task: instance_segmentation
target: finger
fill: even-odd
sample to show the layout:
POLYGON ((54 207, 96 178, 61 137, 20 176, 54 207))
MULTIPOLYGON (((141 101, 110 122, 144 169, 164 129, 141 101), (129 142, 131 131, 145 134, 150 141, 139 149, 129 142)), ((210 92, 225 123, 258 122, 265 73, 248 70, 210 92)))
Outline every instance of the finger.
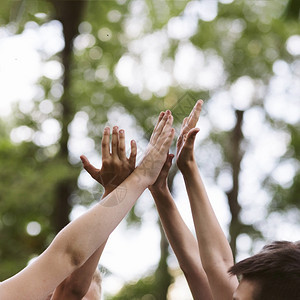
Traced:
POLYGON ((81 155, 80 158, 83 164, 85 170, 95 179, 97 178, 99 173, 99 169, 95 168, 84 155, 81 155))
POLYGON ((129 159, 129 163, 132 168, 134 168, 136 163, 137 150, 137 146, 135 141, 133 139, 131 142, 131 151, 129 159))
POLYGON ((160 122, 163 118, 165 114, 165 112, 163 111, 161 112, 160 112, 157 123, 156 124, 154 128, 154 130, 157 128, 160 122))
POLYGON ((172 163, 172 161, 175 155, 173 154, 168 154, 168 160, 171 165, 172 163))
POLYGON ((111 147, 112 151, 112 155, 113 157, 117 157, 118 155, 118 126, 114 126, 113 128, 112 135, 111 147))
POLYGON ((194 128, 190 130, 187 135, 186 138, 184 147, 188 147, 193 148, 194 146, 195 139, 197 134, 200 130, 199 128, 194 128))
POLYGON ((186 126, 187 120, 188 122, 188 117, 185 117, 183 120, 180 132, 182 132, 186 126))
POLYGON ((126 160, 126 154, 125 137, 125 132, 122 128, 119 132, 118 145, 118 154, 120 159, 124 161, 126 160))
POLYGON ((110 154, 109 149, 109 143, 110 129, 109 127, 105 127, 103 132, 102 143, 101 141, 102 153, 102 160, 105 159, 109 158, 110 154))
POLYGON ((170 168, 171 167, 173 158, 174 158, 174 154, 168 154, 166 161, 166 162, 163 168, 165 168, 165 169, 168 173, 170 168))
POLYGON ((171 113, 168 109, 160 121, 157 126, 153 131, 153 138, 151 140, 151 145, 156 144, 158 138, 161 134, 163 130, 165 125, 167 122, 169 118, 170 115, 171 117, 171 113))
POLYGON ((157 123, 156 124, 153 130, 153 132, 151 136, 150 141, 152 144, 153 135, 155 134, 153 134, 156 130, 158 125, 164 116, 165 114, 165 112, 160 112, 157 123))
POLYGON ((186 125, 188 121, 188 117, 185 117, 183 120, 183 122, 181 128, 179 137, 178 137, 176 146, 177 148, 181 148, 183 140, 183 136, 188 132, 188 127, 186 125))
POLYGON ((176 145, 177 151, 178 153, 178 151, 181 147, 183 142, 183 135, 182 134, 178 137, 176 145))
POLYGON ((173 116, 171 115, 170 114, 167 118, 167 120, 161 132, 156 141, 156 142, 155 146, 159 148, 158 149, 160 148, 164 141, 168 136, 170 132, 171 127, 173 123, 173 116))
POLYGON ((174 127, 173 129, 172 127, 171 130, 170 130, 168 135, 164 141, 163 142, 162 146, 160 148, 160 152, 163 156, 164 153, 167 153, 170 147, 174 137, 175 131, 174 127))
POLYGON ((187 125, 189 129, 194 128, 196 125, 199 119, 203 103, 203 100, 198 100, 195 105, 188 118, 188 120, 187 125))
POLYGON ((173 154, 168 154, 165 162, 161 170, 160 175, 162 177, 167 177, 168 174, 171 166, 172 164, 172 160, 174 156, 173 154))

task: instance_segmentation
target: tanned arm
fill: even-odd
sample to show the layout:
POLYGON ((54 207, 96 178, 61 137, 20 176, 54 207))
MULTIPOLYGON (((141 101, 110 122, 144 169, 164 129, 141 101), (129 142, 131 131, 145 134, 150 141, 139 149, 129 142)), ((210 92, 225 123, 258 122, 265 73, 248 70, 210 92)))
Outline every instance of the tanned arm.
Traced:
POLYGON ((208 300, 213 299, 206 274, 202 266, 197 242, 189 229, 184 222, 178 210, 167 185, 167 176, 172 163, 173 155, 169 154, 160 174, 154 185, 149 188, 155 201, 157 208, 164 230, 169 241, 178 260, 180 266, 185 276, 190 288, 192 295, 195 300, 208 300))
POLYGON ((181 135, 178 140, 177 145, 177 165, 183 175, 190 202, 198 243, 201 258, 204 269, 207 275, 214 299, 227 300, 232 299, 232 296, 238 284, 237 278, 233 276, 229 276, 227 271, 234 263, 231 249, 215 215, 209 200, 198 169, 194 155, 194 143, 196 135, 200 130, 195 127, 198 120, 203 102, 199 101, 195 106, 189 117, 184 119, 181 135))

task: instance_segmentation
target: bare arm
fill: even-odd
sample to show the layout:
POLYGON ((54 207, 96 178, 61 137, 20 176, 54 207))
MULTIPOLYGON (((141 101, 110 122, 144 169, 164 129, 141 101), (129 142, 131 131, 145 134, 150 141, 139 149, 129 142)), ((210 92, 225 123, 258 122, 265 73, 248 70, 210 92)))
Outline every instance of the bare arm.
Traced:
POLYGON ((90 285, 101 255, 107 242, 103 243, 81 267, 77 269, 60 284, 55 290, 51 300, 59 300, 63 299, 74 300, 81 300, 86 294, 89 289, 90 285))
POLYGON ((194 128, 198 120, 200 114, 202 102, 198 102, 191 113, 189 117, 184 120, 181 135, 178 140, 177 147, 177 164, 183 175, 190 202, 199 248, 201 258, 204 269, 207 275, 214 299, 232 299, 232 296, 238 284, 237 278, 233 276, 229 276, 227 271, 234 263, 231 249, 227 240, 220 226, 212 208, 202 181, 198 169, 194 156, 194 141, 199 129, 194 128))
MULTIPOLYGON (((84 167, 90 175, 104 187, 105 191, 102 198, 104 198, 109 194, 122 182, 131 174, 135 167, 136 155, 136 145, 134 141, 131 142, 131 151, 129 159, 126 157, 125 136, 124 129, 118 132, 118 128, 116 125, 113 129, 111 143, 111 151, 110 153, 109 141, 110 131, 108 127, 104 129, 102 141, 102 165, 101 169, 94 168, 85 156, 81 156, 84 167)), ((106 243, 105 241, 84 264, 83 266, 76 270, 59 285, 55 290, 52 300, 68 299, 69 300, 81 300, 87 292, 89 288, 96 268, 106 243)))
POLYGON ((84 264, 87 259, 103 244, 114 229, 121 221, 132 207, 137 199, 148 186, 154 183, 166 159, 168 150, 174 136, 174 129, 171 129, 173 119, 169 111, 155 129, 153 133, 155 143, 149 143, 142 161, 132 174, 113 191, 98 204, 60 231, 48 248, 31 264, 14 276, 0 284, 0 300, 41 300, 47 298, 50 293, 68 276, 84 264), (147 168, 149 160, 155 162, 151 169, 147 168))
POLYGON ((154 185, 149 188, 152 194, 156 204, 164 230, 177 258, 180 266, 187 280, 194 299, 199 300, 207 300, 212 299, 212 295, 210 289, 207 277, 202 266, 197 242, 187 226, 184 222, 177 208, 167 185, 166 181, 169 169, 172 163, 173 155, 169 155, 157 180, 154 185))

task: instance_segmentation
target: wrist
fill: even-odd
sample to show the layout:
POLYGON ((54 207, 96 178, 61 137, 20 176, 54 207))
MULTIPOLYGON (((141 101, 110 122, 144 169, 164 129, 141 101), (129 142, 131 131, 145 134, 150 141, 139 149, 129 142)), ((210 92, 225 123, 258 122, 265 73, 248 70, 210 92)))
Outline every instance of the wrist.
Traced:
POLYGON ((189 173, 196 171, 194 170, 198 170, 198 168, 197 164, 195 160, 188 160, 190 161, 186 161, 183 165, 178 166, 179 169, 183 175, 184 176, 186 174, 191 174, 189 173))
POLYGON ((135 170, 131 173, 130 177, 132 176, 136 182, 136 184, 143 186, 145 189, 152 185, 154 180, 149 176, 147 176, 147 171, 142 167, 139 166, 134 169, 135 170))
POLYGON ((149 191, 152 193, 150 194, 156 195, 167 194, 169 190, 167 184, 167 183, 164 184, 159 186, 155 186, 153 185, 149 186, 149 191))
POLYGON ((153 197, 155 203, 158 208, 168 209, 168 210, 175 206, 175 204, 171 194, 168 188, 168 187, 165 189, 160 189, 150 190, 151 193, 153 197))

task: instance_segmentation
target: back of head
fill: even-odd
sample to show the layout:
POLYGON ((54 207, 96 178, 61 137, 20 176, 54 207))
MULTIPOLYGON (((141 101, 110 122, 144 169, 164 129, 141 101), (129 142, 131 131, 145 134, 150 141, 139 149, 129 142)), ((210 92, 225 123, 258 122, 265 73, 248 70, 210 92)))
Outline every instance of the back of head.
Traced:
POLYGON ((91 283, 89 289, 86 294, 82 299, 83 300, 100 300, 101 298, 101 285, 102 281, 100 272, 98 268, 97 267, 93 275, 91 283))
POLYGON ((300 242, 295 243, 284 241, 276 241, 264 247, 261 252, 234 265, 229 271, 232 275, 241 275, 243 279, 252 281, 258 284, 259 289, 256 294, 255 300, 275 300, 300 299, 300 242))
POLYGON ((102 280, 102 279, 100 271, 97 267, 95 271, 96 272, 94 272, 92 280, 96 283, 99 289, 99 290, 101 294, 102 280))

